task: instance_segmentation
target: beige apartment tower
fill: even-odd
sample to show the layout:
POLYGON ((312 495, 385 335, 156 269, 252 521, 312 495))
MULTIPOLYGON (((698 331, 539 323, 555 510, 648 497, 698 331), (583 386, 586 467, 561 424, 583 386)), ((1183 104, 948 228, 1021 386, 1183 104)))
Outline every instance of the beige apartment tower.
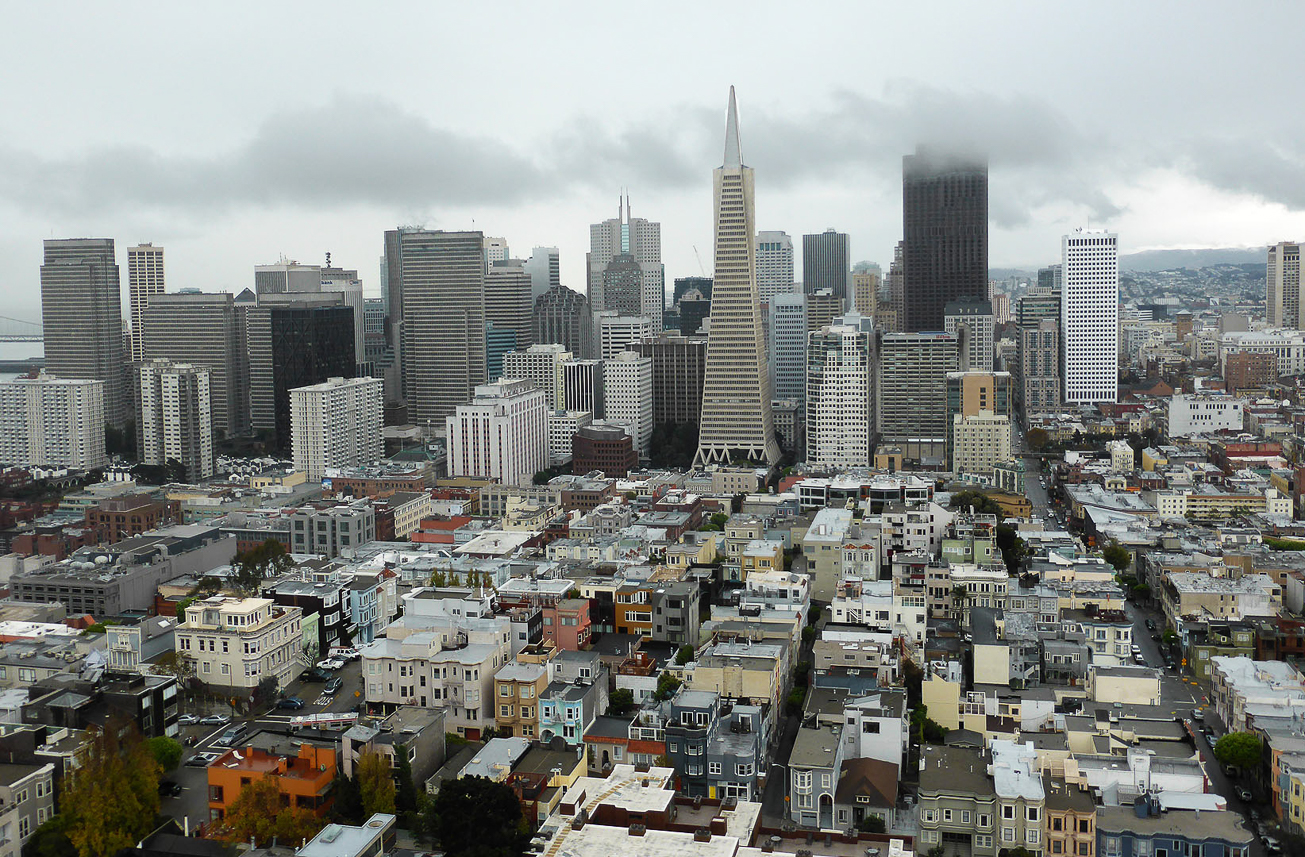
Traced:
POLYGON ((1300 295, 1300 244, 1296 242, 1280 242, 1269 247, 1267 251, 1266 282, 1266 303, 1268 324, 1272 327, 1303 329, 1300 295))
POLYGON ((164 252, 162 247, 156 247, 148 243, 128 248, 128 275, 129 285, 131 358, 134 363, 146 359, 142 331, 144 311, 151 296, 165 292, 164 273, 164 252))
POLYGON ((730 90, 723 166, 714 171, 715 233, 711 324, 708 339, 699 447, 694 460, 695 466, 724 463, 740 456, 774 465, 780 455, 773 428, 770 382, 763 342, 761 311, 755 271, 754 172, 742 162, 735 92, 730 90))

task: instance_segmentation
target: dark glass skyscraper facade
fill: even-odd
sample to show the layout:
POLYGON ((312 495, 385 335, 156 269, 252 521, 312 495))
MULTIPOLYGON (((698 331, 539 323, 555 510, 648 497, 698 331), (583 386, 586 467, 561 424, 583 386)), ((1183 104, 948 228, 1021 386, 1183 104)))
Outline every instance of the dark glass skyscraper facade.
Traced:
POLYGON ((986 299, 988 254, 988 178, 986 161, 917 149, 916 154, 903 157, 903 292, 899 326, 905 332, 942 331, 944 326, 944 308, 951 301, 967 298, 986 299))

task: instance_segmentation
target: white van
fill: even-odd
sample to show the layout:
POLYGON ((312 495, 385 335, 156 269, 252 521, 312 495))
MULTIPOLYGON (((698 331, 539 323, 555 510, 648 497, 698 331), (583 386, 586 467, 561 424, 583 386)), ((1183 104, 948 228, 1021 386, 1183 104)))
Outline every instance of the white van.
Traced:
POLYGON ((361 657, 360 653, 354 648, 350 647, 333 647, 329 649, 328 657, 346 661, 351 661, 361 657))

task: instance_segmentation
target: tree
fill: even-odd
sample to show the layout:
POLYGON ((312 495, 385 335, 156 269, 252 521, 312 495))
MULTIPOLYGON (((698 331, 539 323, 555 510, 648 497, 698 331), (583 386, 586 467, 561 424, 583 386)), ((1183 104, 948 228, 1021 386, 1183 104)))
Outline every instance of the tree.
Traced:
POLYGON ((334 795, 331 811, 332 820, 344 824, 360 824, 364 820, 362 800, 358 781, 356 777, 345 777, 342 771, 337 771, 333 784, 332 790, 334 795))
POLYGON ((122 729, 116 721, 101 729, 93 727, 81 753, 80 763, 64 781, 60 805, 66 818, 65 834, 81 855, 110 855, 133 845, 153 829, 153 823, 160 806, 158 793, 159 766, 133 724, 122 729))
POLYGON ((259 592, 265 579, 270 576, 279 576, 295 564, 283 544, 275 539, 267 539, 257 546, 247 551, 237 553, 232 563, 233 571, 231 582, 234 587, 243 594, 254 595, 259 592))
POLYGON ((1256 767, 1260 763, 1262 745, 1261 740, 1256 734, 1244 732, 1230 732, 1218 740, 1213 749, 1216 757, 1220 762, 1242 768, 1256 767))
POLYGON ((444 785, 430 804, 425 818, 428 828, 445 853, 462 857, 519 857, 524 851, 529 839, 519 800, 509 786, 481 777, 462 777, 444 785))
POLYGON ((975 514, 991 514, 996 516, 1000 522, 1006 516, 998 503, 991 497, 979 491, 973 490, 963 490, 953 494, 950 500, 949 507, 955 509, 965 509, 972 508, 975 514))
POLYGON ((634 708, 635 702, 632 690, 622 688, 612 691, 609 697, 609 708, 607 714, 615 716, 620 716, 626 714, 634 708))
POLYGON ((395 801, 396 787, 388 758, 370 749, 365 749, 358 758, 355 775, 357 779, 363 807, 363 817, 367 818, 378 812, 391 814, 395 812, 395 801))
POLYGON ((927 716, 927 706, 921 704, 911 711, 910 721, 912 741, 918 744, 931 743, 940 743, 945 740, 946 729, 927 716))
POLYGON ((33 857, 79 857, 78 852, 67 835, 68 813, 61 813, 43 823, 33 832, 32 837, 23 848, 23 854, 33 857))
POLYGON ((1117 541, 1112 539, 1110 543, 1103 549, 1103 557, 1107 563, 1114 567, 1118 573, 1122 573, 1130 566, 1132 559, 1131 552, 1117 541))
POLYGON ((668 671, 663 673, 659 676, 654 697, 657 701, 670 699, 680 687, 682 683, 680 679, 668 671))
POLYGON ((418 830, 418 816, 422 806, 423 794, 416 789, 406 746, 396 744, 396 754, 399 761, 396 770, 396 780, 395 809, 400 815, 403 827, 409 830, 418 830))
POLYGON ((1030 449, 1039 452, 1045 449, 1050 439, 1049 433, 1045 430, 1041 428, 1032 428, 1026 434, 1026 441, 1030 449))
POLYGON ((183 753, 183 748, 181 744, 172 738, 164 736, 149 739, 148 746, 153 757, 163 771, 175 770, 180 763, 183 753))
POLYGON ((999 524, 996 529, 995 540, 1009 574, 1013 575, 1017 574, 1029 555, 1027 542, 1018 536, 1017 532, 1013 527, 1003 524, 999 524))
POLYGON ((678 650, 675 661, 677 665, 683 665, 687 664, 693 660, 695 653, 694 646, 686 644, 678 650))
POLYGON ((295 842, 314 837, 324 823, 306 809, 289 805, 283 806, 281 793, 272 777, 261 777, 244 786, 230 806, 224 819, 224 833, 230 842, 247 842, 252 838, 258 846, 267 846, 274 837, 283 842, 295 842))

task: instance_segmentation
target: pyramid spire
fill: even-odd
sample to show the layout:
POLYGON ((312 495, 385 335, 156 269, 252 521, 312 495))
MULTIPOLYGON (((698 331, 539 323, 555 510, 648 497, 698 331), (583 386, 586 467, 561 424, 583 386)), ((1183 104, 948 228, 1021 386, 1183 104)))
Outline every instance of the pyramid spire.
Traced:
POLYGON ((723 167, 728 168, 738 168, 742 166, 741 150, 735 90, 732 84, 730 88, 727 116, 727 125, 723 167))

